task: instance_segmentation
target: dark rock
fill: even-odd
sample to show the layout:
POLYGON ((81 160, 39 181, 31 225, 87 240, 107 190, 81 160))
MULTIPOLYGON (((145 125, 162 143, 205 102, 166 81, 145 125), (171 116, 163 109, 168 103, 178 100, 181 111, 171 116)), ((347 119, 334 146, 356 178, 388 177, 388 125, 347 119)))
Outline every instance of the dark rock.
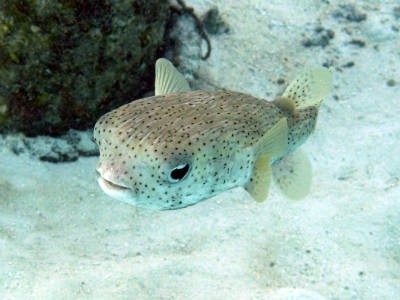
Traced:
POLYGON ((148 0, 128 0, 124 1, 110 0, 56 0, 52 1, 30 0, 0 1, 0 63, 2 67, 0 71, 0 132, 21 131, 29 135, 47 134, 52 135, 61 135, 70 128, 81 129, 90 128, 100 115, 122 104, 141 96, 144 91, 152 89, 153 81, 153 65, 156 58, 158 48, 162 44, 169 5, 168 1, 148 0))
POLYGON ((26 153, 33 157, 40 159, 40 160, 54 163, 75 161, 81 156, 95 156, 99 154, 97 145, 92 140, 92 130, 84 131, 69 130, 65 135, 58 137, 43 136, 31 137, 27 137, 22 134, 7 134, 0 139, 0 146, 8 148, 14 153, 18 155, 26 153))
POLYGON ((328 68, 335 67, 336 64, 335 63, 333 60, 330 60, 326 61, 323 63, 322 64, 323 67, 328 68))
POLYGON ((314 47, 319 46, 324 48, 325 47, 329 44, 331 39, 333 39, 335 35, 334 31, 330 29, 326 29, 320 26, 319 26, 314 29, 314 30, 311 36, 306 38, 302 41, 302 45, 305 47, 314 47))
POLYGON ((218 7, 214 7, 207 11, 203 17, 203 25, 206 31, 210 34, 217 34, 228 33, 229 31, 229 27, 225 21, 222 18, 219 13, 218 7))
POLYGON ((356 64, 352 61, 348 62, 345 64, 341 66, 344 68, 350 68, 354 66, 356 64))
POLYGON ((65 162, 72 162, 77 160, 79 156, 75 151, 70 152, 56 146, 52 150, 52 151, 40 156, 39 157, 40 160, 54 163, 65 162))
POLYGON ((338 9, 334 11, 333 16, 338 19, 340 20, 344 20, 350 22, 361 22, 367 19, 367 14, 363 12, 362 12, 355 6, 351 4, 342 4, 344 5, 339 5, 338 9))
POLYGON ((73 161, 77 160, 79 156, 77 151, 74 149, 73 145, 69 144, 66 140, 60 138, 56 138, 48 137, 42 136, 44 137, 30 138, 26 139, 27 148, 29 149, 29 153, 43 161, 54 162, 66 162, 73 161))
POLYGON ((392 87, 396 85, 396 81, 394 79, 390 79, 386 82, 387 86, 392 87))
POLYGON ((350 44, 360 47, 364 47, 366 46, 366 42, 362 40, 358 39, 352 39, 350 42, 350 44))
POLYGON ((277 80, 277 84, 280 85, 284 84, 285 82, 286 81, 282 78, 280 78, 277 80))

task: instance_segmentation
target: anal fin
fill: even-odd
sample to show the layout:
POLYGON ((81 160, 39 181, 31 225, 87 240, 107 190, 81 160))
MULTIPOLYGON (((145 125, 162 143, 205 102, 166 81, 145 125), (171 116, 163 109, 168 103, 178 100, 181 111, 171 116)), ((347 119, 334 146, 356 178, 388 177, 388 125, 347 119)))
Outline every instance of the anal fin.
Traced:
POLYGON ((271 156, 267 154, 260 157, 255 163, 252 174, 250 178, 248 183, 244 187, 247 192, 253 197, 255 201, 260 202, 264 201, 267 197, 271 179, 271 165, 270 167, 271 160, 271 156))
POLYGON ((311 164, 307 156, 300 150, 295 151, 275 162, 272 166, 272 173, 275 181, 280 189, 282 193, 290 199, 300 199, 305 197, 309 192, 311 185, 311 181, 312 173, 311 164))

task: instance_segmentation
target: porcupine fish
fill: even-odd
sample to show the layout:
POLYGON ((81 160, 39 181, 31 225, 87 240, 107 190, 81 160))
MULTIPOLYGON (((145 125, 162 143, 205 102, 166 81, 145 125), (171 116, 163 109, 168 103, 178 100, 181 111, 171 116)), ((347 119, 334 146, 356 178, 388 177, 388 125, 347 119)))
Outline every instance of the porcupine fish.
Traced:
POLYGON ((314 130, 319 107, 323 99, 330 91, 332 74, 328 69, 322 67, 306 70, 295 78, 280 97, 273 101, 262 100, 243 93, 228 91, 191 91, 186 80, 168 60, 161 58, 156 63, 155 96, 133 101, 118 108, 102 116, 97 122, 94 129, 94 140, 99 145, 100 155, 97 169, 99 185, 105 193, 112 197, 140 207, 163 210, 182 208, 193 204, 235 187, 243 187, 255 200, 260 202, 267 198, 271 176, 285 196, 295 199, 302 198, 308 194, 311 182, 311 165, 304 153, 297 149, 314 130))

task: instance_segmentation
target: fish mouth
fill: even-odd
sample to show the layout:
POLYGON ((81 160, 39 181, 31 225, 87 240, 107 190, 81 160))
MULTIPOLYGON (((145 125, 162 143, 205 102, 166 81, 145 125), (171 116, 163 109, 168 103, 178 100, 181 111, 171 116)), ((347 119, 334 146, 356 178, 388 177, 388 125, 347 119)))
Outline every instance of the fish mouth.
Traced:
POLYGON ((125 186, 117 184, 104 178, 101 175, 100 177, 99 175, 98 180, 99 183, 102 187, 103 185, 109 189, 121 190, 129 190, 129 188, 125 186))
POLYGON ((99 171, 97 171, 98 175, 98 176, 97 180, 100 186, 103 190, 107 189, 105 190, 124 191, 129 190, 130 188, 126 186, 115 182, 105 178, 102 175, 99 171))

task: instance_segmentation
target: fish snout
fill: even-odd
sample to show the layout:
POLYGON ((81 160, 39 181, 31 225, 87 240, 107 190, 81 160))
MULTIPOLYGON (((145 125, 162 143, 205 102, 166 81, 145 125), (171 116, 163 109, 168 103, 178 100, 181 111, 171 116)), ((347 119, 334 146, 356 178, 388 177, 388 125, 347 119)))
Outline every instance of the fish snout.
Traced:
POLYGON ((98 175, 98 179, 99 183, 101 182, 111 188, 124 189, 126 190, 131 188, 124 182, 123 177, 125 171, 122 167, 115 165, 113 165, 99 164, 97 168, 96 167, 96 171, 98 175))
POLYGON ((131 204, 135 205, 136 201, 136 190, 132 188, 124 181, 124 177, 126 180, 125 170, 121 166, 117 166, 113 164, 100 164, 96 169, 98 176, 97 181, 101 189, 109 196, 115 199, 131 204))

